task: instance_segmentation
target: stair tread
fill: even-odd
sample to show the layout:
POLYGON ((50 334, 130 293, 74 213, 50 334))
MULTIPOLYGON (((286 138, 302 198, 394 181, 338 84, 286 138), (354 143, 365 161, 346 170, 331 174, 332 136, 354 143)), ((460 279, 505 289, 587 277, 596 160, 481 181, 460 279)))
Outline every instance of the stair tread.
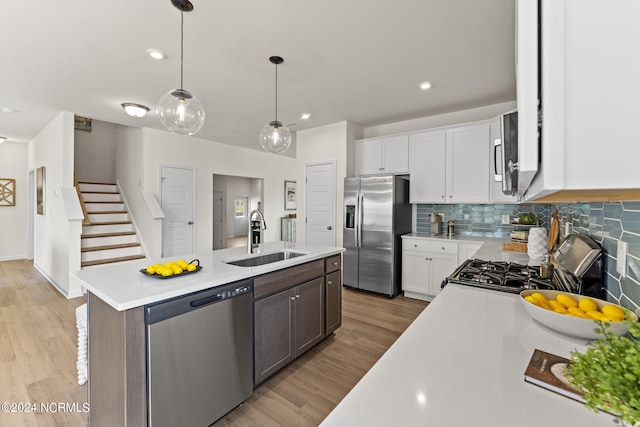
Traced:
POLYGON ((116 200, 118 201, 84 201, 85 204, 123 204, 125 203, 121 200, 116 200))
POLYGON ((109 182, 104 182, 86 181, 78 181, 78 184, 84 184, 103 185, 110 185, 115 186, 116 184, 117 183, 109 182))
POLYGON ((103 250, 118 249, 135 247, 139 247, 141 243, 135 242, 131 243, 117 244, 89 247, 81 248, 81 252, 90 252, 103 250))
POLYGON ((102 194, 119 195, 119 193, 116 188, 115 191, 91 191, 81 190, 81 194, 102 194))
POLYGON ((106 264, 120 262, 135 260, 147 258, 143 255, 133 255, 131 256, 121 257, 115 258, 105 259, 90 261, 85 261, 81 263, 81 267, 85 267, 106 264))
POLYGON ((90 215, 95 214, 125 214, 128 212, 125 210, 112 210, 108 211, 90 211, 86 212, 90 215))
POLYGON ((131 221, 114 221, 110 222, 91 222, 85 225, 90 226, 94 226, 99 225, 97 226, 104 225, 118 225, 131 224, 131 221))
POLYGON ((127 231, 125 232, 121 232, 103 233, 83 234, 82 233, 81 238, 92 238, 113 237, 135 235, 135 231, 127 231))

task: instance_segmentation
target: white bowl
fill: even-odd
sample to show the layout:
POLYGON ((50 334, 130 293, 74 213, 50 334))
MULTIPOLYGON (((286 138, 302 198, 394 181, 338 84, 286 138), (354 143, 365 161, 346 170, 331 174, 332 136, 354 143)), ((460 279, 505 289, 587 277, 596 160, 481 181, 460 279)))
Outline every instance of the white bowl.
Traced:
MULTIPOLYGON (((593 330, 599 325, 593 320, 580 318, 561 314, 545 309, 527 301, 525 297, 534 293, 538 292, 544 296, 549 300, 555 299, 558 294, 568 294, 578 302, 586 296, 559 291, 545 290, 525 290, 520 293, 520 298, 525 309, 536 321, 551 329, 564 334, 576 337, 590 339, 596 339, 603 336, 593 330)), ((609 322, 611 331, 618 336, 626 334, 629 326, 622 322, 609 322)), ((624 310, 624 308, 616 304, 595 298, 589 297, 595 301, 600 309, 605 305, 614 305, 624 310)), ((634 313, 629 311, 627 315, 637 321, 638 317, 634 313)))

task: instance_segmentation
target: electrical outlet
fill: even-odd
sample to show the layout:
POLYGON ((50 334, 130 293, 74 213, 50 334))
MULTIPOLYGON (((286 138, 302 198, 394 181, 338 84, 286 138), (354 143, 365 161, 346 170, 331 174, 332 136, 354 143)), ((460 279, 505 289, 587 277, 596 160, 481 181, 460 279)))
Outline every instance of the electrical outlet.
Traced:
POLYGON ((621 277, 626 277, 626 263, 627 257, 628 243, 623 241, 618 241, 617 246, 617 253, 616 258, 617 256, 616 269, 618 273, 620 273, 621 277))
POLYGON ((510 215, 506 214, 504 215, 502 215, 502 224, 510 224, 510 215))

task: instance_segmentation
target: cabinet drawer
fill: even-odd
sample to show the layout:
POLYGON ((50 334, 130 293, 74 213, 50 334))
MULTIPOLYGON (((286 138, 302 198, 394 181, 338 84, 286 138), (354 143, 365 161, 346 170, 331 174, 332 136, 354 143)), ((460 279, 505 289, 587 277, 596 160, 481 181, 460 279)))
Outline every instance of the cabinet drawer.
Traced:
POLYGON ((313 279, 324 275, 324 260, 320 260, 314 261, 259 276, 254 279, 254 297, 255 299, 287 288, 313 279))
POLYGON ((341 268, 341 259, 342 259, 341 255, 337 255, 325 259, 325 269, 326 273, 328 273, 342 269, 341 268))
POLYGON ((445 254, 458 255, 458 243, 443 241, 420 239, 403 239, 403 250, 421 251, 441 253, 445 254))

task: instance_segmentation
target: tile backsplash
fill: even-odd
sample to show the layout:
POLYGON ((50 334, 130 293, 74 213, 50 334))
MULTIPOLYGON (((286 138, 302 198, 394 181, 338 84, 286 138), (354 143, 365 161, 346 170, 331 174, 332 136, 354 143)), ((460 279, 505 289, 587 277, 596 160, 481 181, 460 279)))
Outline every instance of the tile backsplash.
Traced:
POLYGON ((511 220, 525 212, 534 212, 539 216, 540 226, 548 228, 553 210, 557 209, 560 222, 560 238, 568 231, 586 234, 599 243, 604 251, 604 278, 609 300, 620 304, 640 313, 640 201, 608 202, 570 203, 553 205, 547 204, 420 204, 416 205, 416 231, 422 233, 430 233, 429 213, 444 213, 443 231, 446 232, 446 221, 454 220, 456 234, 508 238, 513 227, 502 224, 502 215, 510 215, 511 220), (628 242, 628 251, 625 269, 626 278, 616 271, 618 241, 628 242))

